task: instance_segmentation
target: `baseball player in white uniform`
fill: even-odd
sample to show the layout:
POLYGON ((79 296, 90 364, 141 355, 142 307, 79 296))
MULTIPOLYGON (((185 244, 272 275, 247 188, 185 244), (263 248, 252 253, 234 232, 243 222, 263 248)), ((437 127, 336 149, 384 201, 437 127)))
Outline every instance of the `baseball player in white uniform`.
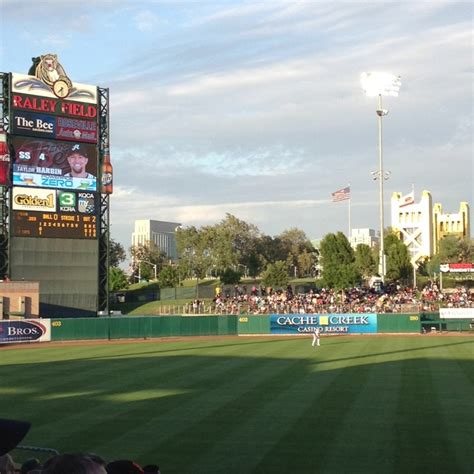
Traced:
POLYGON ((320 330, 318 326, 314 331, 313 334, 312 347, 316 346, 320 346, 320 330))

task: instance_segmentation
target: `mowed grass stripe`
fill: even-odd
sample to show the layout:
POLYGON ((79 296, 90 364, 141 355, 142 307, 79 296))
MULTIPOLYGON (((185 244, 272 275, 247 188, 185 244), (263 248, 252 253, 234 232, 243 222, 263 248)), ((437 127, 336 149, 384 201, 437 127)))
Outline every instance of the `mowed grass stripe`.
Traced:
POLYGON ((319 372, 315 369, 324 352, 318 349, 313 349, 307 342, 299 341, 288 347, 293 357, 295 353, 306 355, 296 361, 283 373, 276 373, 258 388, 268 396, 258 400, 252 399, 240 422, 231 424, 220 441, 214 444, 201 455, 197 463, 192 464, 193 472, 204 472, 201 466, 207 466, 214 462, 220 472, 277 472, 287 470, 291 466, 290 472, 299 472, 295 468, 296 459, 305 447, 300 434, 284 446, 287 451, 273 451, 289 428, 297 423, 302 415, 319 395, 331 384, 336 373, 331 371, 319 372), (262 459, 270 453, 270 463, 261 464, 262 459), (288 451, 292 454, 287 458, 288 451))
MULTIPOLYGON (((201 357, 196 354, 186 352, 187 356, 182 358, 177 351, 172 357, 107 360, 102 361, 103 372, 102 376, 97 376, 95 383, 92 378, 89 385, 95 392, 94 396, 81 398, 78 405, 73 405, 66 400, 62 403, 56 403, 55 410, 57 417, 53 418, 37 432, 41 439, 48 439, 48 434, 54 433, 66 417, 69 421, 68 436, 62 439, 60 449, 72 449, 76 446, 80 446, 86 441, 90 450, 90 444, 111 443, 115 449, 120 438, 127 438, 126 445, 134 449, 142 445, 143 441, 142 436, 133 437, 133 431, 130 427, 130 420, 134 420, 137 432, 142 431, 150 417, 150 407, 154 406, 159 411, 165 411, 177 403, 176 397, 183 397, 187 393, 194 395, 195 390, 201 392, 207 385, 208 373, 217 375, 231 369, 228 363, 218 358, 201 357), (152 397, 148 400, 135 400, 135 395, 142 390, 156 390, 164 387, 168 396, 162 397, 152 397), (174 372, 169 367, 179 360, 180 370, 174 372), (114 436, 103 436, 104 426, 108 427, 114 436), (153 376, 153 372, 160 372, 161 368, 167 368, 162 377, 153 376)), ((231 358, 231 363, 238 365, 246 363, 237 358, 231 358)), ((74 367, 70 366, 70 371, 75 371, 74 367)), ((157 430, 153 426, 152 433, 157 430)), ((84 375, 89 372, 84 370, 84 375)))
MULTIPOLYGON (((390 473, 392 468, 391 463, 395 447, 392 426, 395 416, 400 384, 400 366, 386 361, 386 355, 380 355, 361 359, 365 369, 366 378, 359 379, 356 373, 352 374, 350 368, 344 369, 342 377, 347 379, 343 383, 351 383, 355 389, 353 394, 354 400, 342 418, 341 423, 335 437, 331 442, 326 454, 321 463, 314 461, 322 472, 344 472, 349 461, 351 472, 371 472, 376 465, 378 472, 390 473)), ((395 341, 386 338, 375 341, 371 341, 365 347, 365 354, 387 352, 400 348, 400 341, 395 341)))
MULTIPOLYGON (((258 352, 254 352, 253 356, 241 355, 237 360, 241 361, 238 372, 233 372, 229 370, 224 374, 216 373, 213 382, 205 381, 197 392, 191 397, 187 397, 173 410, 166 410, 161 413, 153 413, 148 424, 141 428, 159 442, 158 450, 166 455, 171 454, 181 458, 186 451, 182 445, 190 437, 189 433, 193 425, 208 427, 209 432, 207 436, 215 430, 215 412, 227 413, 227 416, 233 417, 232 410, 227 411, 227 407, 232 407, 236 410, 244 410, 245 404, 232 402, 237 396, 245 400, 252 396, 251 392, 260 393, 255 387, 265 378, 272 374, 272 370, 266 367, 278 365, 278 370, 283 370, 291 361, 275 361, 273 357, 268 357, 275 352, 277 345, 273 343, 269 345, 262 342, 258 352), (162 427, 158 432, 156 427, 162 427)), ((202 437, 191 436, 192 444, 200 443, 202 437)), ((227 368, 233 359, 221 356, 227 368)), ((145 444, 142 449, 156 451, 152 444, 151 448, 145 444)), ((142 454, 147 457, 147 451, 142 454)), ((140 445, 135 447, 140 450, 140 445)))
MULTIPOLYGON (((280 438, 266 453, 253 472, 273 472, 277 469, 283 471, 308 473, 313 472, 325 472, 324 468, 332 454, 331 447, 337 436, 340 428, 355 399, 355 392, 368 376, 368 366, 360 365, 359 359, 353 358, 350 368, 329 370, 324 362, 325 358, 337 360, 345 354, 344 344, 338 344, 336 349, 329 343, 318 353, 322 359, 324 371, 315 373, 319 380, 327 378, 322 384, 322 390, 310 391, 306 393, 307 400, 302 411, 301 410, 291 424, 279 428, 280 438), (352 378, 357 380, 357 385, 353 383, 352 378)), ((351 352, 357 357, 366 353, 368 343, 364 342, 351 347, 351 352)))
MULTIPOLYGON (((150 400, 146 403, 137 403, 132 400, 119 409, 128 411, 126 418, 136 419, 136 423, 132 428, 116 430, 113 437, 108 438, 105 444, 101 443, 101 449, 108 451, 109 447, 116 449, 117 443, 125 444, 124 448, 137 452, 143 445, 144 434, 146 440, 149 428, 150 440, 156 439, 154 436, 157 430, 157 421, 153 418, 156 413, 160 414, 169 412, 174 406, 179 405, 179 409, 175 414, 175 421, 179 421, 180 417, 187 416, 185 400, 197 398, 209 388, 209 377, 217 377, 217 380, 225 380, 225 373, 232 375, 232 365, 239 366, 249 363, 246 358, 235 357, 223 359, 219 357, 204 357, 185 351, 186 356, 179 356, 180 352, 173 350, 174 357, 179 357, 190 364, 189 370, 173 374, 160 382, 172 388, 179 387, 180 391, 175 395, 182 398, 170 397, 158 400, 150 400), (136 437, 134 430, 139 433, 136 437)), ((170 358, 162 357, 154 360, 152 366, 167 366, 170 358)), ((238 347, 234 344, 230 350, 231 354, 238 351, 238 347)), ((146 386, 147 381, 143 381, 140 386, 146 386)), ((191 417, 195 416, 195 412, 188 413, 191 417)), ((128 392, 127 388, 120 390, 124 393, 128 392)), ((115 407, 115 416, 119 415, 115 407)), ((204 347, 203 351, 210 350, 204 347)), ((211 353, 215 349, 211 347, 211 353)), ((132 396, 134 391, 130 389, 132 396)))
MULTIPOLYGON (((402 367, 402 380, 396 419, 394 423, 397 435, 395 441, 397 446, 394 459, 394 472, 406 472, 410 473, 425 472, 466 472, 467 465, 459 466, 452 446, 449 442, 450 432, 450 427, 444 424, 439 392, 436 387, 441 379, 443 384, 449 383, 452 376, 452 370, 457 370, 453 363, 448 371, 440 370, 450 349, 450 341, 439 338, 430 340, 430 344, 424 352, 414 351, 412 359, 405 360, 402 367)), ((453 434, 458 442, 462 442, 458 428, 454 427, 453 434)), ((464 389, 469 387, 463 384, 464 389)))
POLYGON ((441 427, 443 461, 445 465, 450 465, 451 472, 465 472, 465 466, 469 466, 469 472, 474 472, 474 450, 473 445, 474 415, 473 411, 474 387, 472 380, 474 369, 474 363, 457 359, 455 353, 460 347, 447 346, 441 359, 437 353, 437 359, 430 359, 430 368, 433 388, 436 398, 441 427), (447 457, 448 452, 451 456, 447 457))

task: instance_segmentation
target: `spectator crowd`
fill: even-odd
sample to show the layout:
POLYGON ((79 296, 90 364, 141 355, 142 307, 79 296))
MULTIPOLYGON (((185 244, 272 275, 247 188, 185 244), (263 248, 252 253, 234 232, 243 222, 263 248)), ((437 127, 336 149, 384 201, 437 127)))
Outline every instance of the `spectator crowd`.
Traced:
POLYGON ((211 304, 207 304, 203 301, 196 299, 188 307, 188 314, 290 314, 363 313, 399 313, 409 311, 436 311, 441 307, 455 307, 474 308, 474 292, 462 287, 443 292, 435 282, 431 282, 420 291, 411 288, 394 285, 389 285, 382 291, 371 288, 355 287, 339 291, 324 288, 315 290, 312 289, 304 293, 294 293, 290 284, 286 290, 253 286, 250 291, 244 286, 235 286, 233 290, 222 291, 218 288, 211 304))

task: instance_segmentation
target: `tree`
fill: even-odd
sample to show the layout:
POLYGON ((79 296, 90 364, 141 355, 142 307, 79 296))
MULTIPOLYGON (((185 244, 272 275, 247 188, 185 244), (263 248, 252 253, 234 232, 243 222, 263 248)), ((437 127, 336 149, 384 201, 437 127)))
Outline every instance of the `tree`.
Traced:
POLYGON ((336 234, 329 233, 322 239, 320 249, 321 261, 323 268, 323 284, 329 288, 342 289, 352 287, 360 282, 360 275, 355 266, 355 261, 354 252, 349 242, 346 237, 341 231, 336 234))
POLYGON ((109 284, 109 292, 115 292, 124 289, 128 288, 129 284, 127 278, 123 270, 117 267, 109 267, 109 276, 108 280, 109 284))
POLYGON ((244 221, 239 219, 231 214, 227 213, 225 219, 213 228, 213 244, 212 249, 213 263, 219 271, 237 267, 239 264, 249 268, 250 256, 255 253, 256 243, 260 233, 257 227, 244 221))
POLYGON ((155 273, 154 265, 156 265, 156 274, 158 274, 163 266, 166 259, 166 255, 153 241, 148 241, 143 244, 138 244, 130 247, 130 253, 132 258, 134 274, 140 274, 143 279, 151 279, 155 273))
POLYGON ((370 277, 376 273, 376 263, 374 258, 372 249, 368 245, 364 244, 358 244, 355 251, 355 267, 358 272, 366 279, 370 277))
POLYGON ((442 238, 439 242, 439 253, 440 259, 442 263, 459 263, 459 238, 453 235, 449 235, 442 238))
POLYGON ((289 281, 287 269, 286 262, 282 261, 278 261, 273 264, 269 264, 264 272, 262 276, 262 281, 265 285, 273 287, 285 287, 288 285, 289 281))
POLYGON ((473 241, 466 238, 462 239, 453 235, 447 235, 439 241, 439 251, 438 253, 440 257, 441 263, 471 263, 474 258, 474 246, 473 241))
POLYGON ((410 255, 406 246, 403 242, 401 242, 396 234, 392 232, 385 236, 384 242, 386 257, 386 277, 392 281, 409 278, 413 270, 410 260, 410 255))
POLYGON ((276 238, 278 238, 286 260, 288 269, 291 272, 293 268, 298 275, 308 275, 317 261, 317 255, 316 251, 304 232, 302 230, 295 228, 287 229, 276 238))
POLYGON ((460 240, 459 247, 459 259, 461 263, 472 263, 474 260, 474 241, 467 238, 465 238, 460 240))
POLYGON ((247 261, 248 265, 247 270, 248 268, 248 275, 253 278, 255 279, 260 272, 261 268, 261 261, 259 258, 258 254, 254 250, 249 256, 247 261))
POLYGON ((440 263, 441 263, 439 254, 433 256, 428 260, 426 261, 424 265, 426 273, 429 276, 433 276, 436 274, 440 272, 440 263))
POLYGON ((221 284, 225 285, 236 284, 240 282, 241 277, 241 273, 228 268, 223 271, 219 274, 221 284))
POLYGON ((180 279, 179 277, 179 273, 177 268, 171 265, 167 265, 163 267, 158 276, 158 280, 160 288, 171 287, 176 287, 179 283, 180 279))
POLYGON ((191 227, 178 229, 176 236, 178 253, 180 256, 180 266, 188 270, 188 275, 192 276, 198 279, 202 279, 206 276, 207 272, 212 266, 212 229, 208 227, 204 227, 198 230, 196 227, 192 226, 191 227))
POLYGON ((109 267, 118 267, 120 263, 126 260, 126 252, 124 248, 120 243, 116 241, 111 238, 109 244, 109 267))

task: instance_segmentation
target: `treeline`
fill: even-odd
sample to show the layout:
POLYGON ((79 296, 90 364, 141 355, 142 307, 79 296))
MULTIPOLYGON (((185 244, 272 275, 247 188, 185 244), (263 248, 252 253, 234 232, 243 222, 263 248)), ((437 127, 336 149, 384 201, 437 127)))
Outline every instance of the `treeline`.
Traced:
MULTIPOLYGON (((255 226, 237 218, 229 213, 222 221, 211 226, 179 228, 176 234, 178 261, 170 261, 162 251, 152 242, 129 247, 134 267, 131 282, 141 279, 147 280, 157 278, 160 287, 176 287, 186 278, 203 279, 207 277, 219 278, 223 285, 238 283, 242 277, 261 279, 262 283, 276 287, 286 286, 291 278, 319 278, 322 285, 331 288, 347 288, 358 284, 377 274, 379 250, 360 243, 354 251, 345 235, 341 232, 327 234, 320 243, 319 249, 315 248, 302 230, 292 228, 272 237, 263 233, 255 226)), ((472 241, 449 236, 440 241, 440 253, 423 262, 418 269, 419 274, 430 275, 439 272, 439 264, 472 260, 474 254, 472 241)), ((402 281, 411 278, 413 271, 407 247, 401 242, 397 234, 388 229, 383 239, 386 257, 386 277, 388 281, 402 281)), ((110 279, 112 291, 126 287, 128 283, 126 274, 117 267, 127 256, 121 245, 112 240, 110 247, 110 279)))

